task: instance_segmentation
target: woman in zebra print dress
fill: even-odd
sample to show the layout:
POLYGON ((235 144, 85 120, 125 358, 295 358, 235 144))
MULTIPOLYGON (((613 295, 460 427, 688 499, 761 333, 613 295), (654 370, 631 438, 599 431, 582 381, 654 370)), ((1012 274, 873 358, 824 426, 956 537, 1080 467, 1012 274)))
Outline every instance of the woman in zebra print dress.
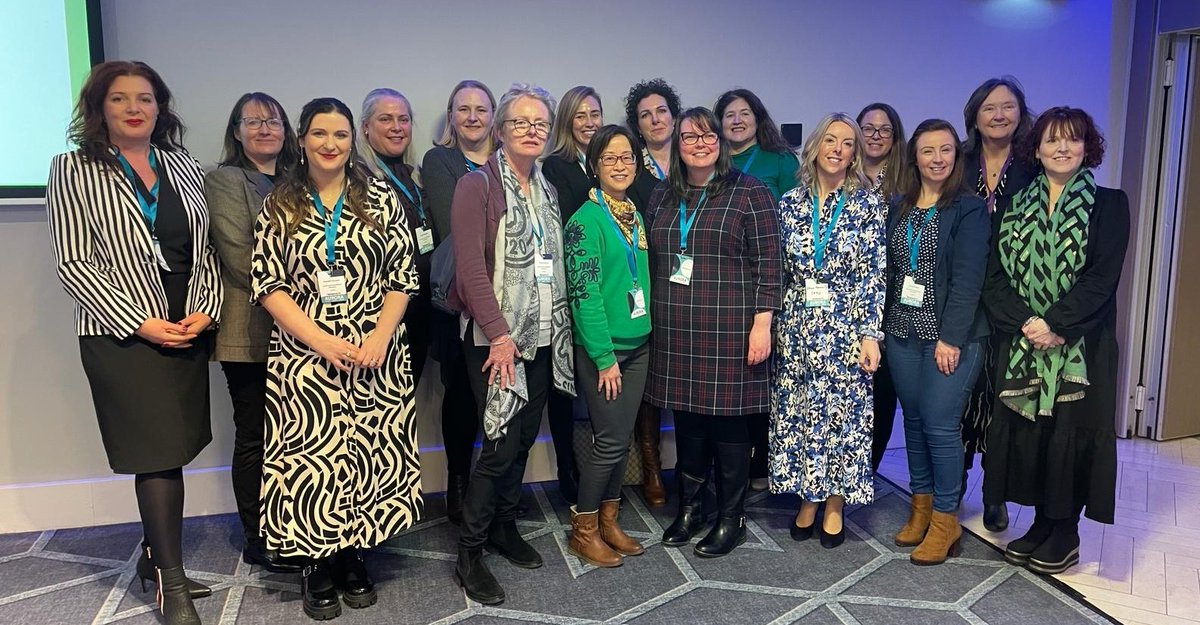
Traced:
POLYGON ((258 220, 251 276, 253 295, 277 320, 269 351, 262 529, 268 547, 284 555, 310 558, 304 572, 304 611, 317 620, 340 615, 339 592, 347 606, 361 608, 375 604, 376 592, 359 554, 413 524, 421 501, 414 413, 414 386, 406 331, 401 321, 418 281, 413 259, 415 249, 395 193, 382 181, 368 179, 361 164, 357 166, 352 114, 344 104, 330 97, 309 101, 300 117, 301 164, 268 197, 258 220))

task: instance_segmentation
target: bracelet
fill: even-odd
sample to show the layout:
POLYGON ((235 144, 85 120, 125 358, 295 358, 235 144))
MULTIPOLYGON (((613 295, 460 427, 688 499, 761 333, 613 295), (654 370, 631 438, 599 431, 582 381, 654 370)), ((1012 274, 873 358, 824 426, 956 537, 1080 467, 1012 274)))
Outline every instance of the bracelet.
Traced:
POLYGON ((1029 317, 1022 325, 1021 328, 1023 329, 1032 323, 1040 319, 1040 317, 1036 315, 1029 317))

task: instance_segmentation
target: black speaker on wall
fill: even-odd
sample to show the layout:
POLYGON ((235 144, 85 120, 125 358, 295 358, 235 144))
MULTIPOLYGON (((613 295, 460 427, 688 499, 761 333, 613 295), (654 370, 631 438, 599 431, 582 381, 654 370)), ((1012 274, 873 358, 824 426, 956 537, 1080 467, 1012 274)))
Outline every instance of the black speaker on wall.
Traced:
POLYGON ((800 148, 804 140, 802 123, 785 123, 781 125, 781 131, 784 138, 791 147, 795 149, 800 148))

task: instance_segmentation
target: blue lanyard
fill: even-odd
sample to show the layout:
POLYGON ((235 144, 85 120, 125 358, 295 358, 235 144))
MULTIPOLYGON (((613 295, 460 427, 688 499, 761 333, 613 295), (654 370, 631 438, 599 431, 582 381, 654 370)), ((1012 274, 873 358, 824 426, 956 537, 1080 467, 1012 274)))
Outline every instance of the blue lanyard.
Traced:
POLYGON ((663 171, 653 156, 647 148, 646 155, 649 161, 653 167, 656 173, 656 177, 660 180, 665 180, 665 175, 663 171))
POLYGON ((751 167, 754 161, 758 155, 760 151, 760 147, 756 144, 753 148, 753 150, 749 158, 745 164, 743 168, 741 168, 742 173, 748 174, 751 167))
POLYGON ((464 161, 468 170, 468 172, 473 171, 478 167, 464 155, 464 161))
POLYGON ((637 289, 639 283, 636 260, 636 249, 639 233, 639 224, 637 215, 634 216, 634 223, 629 241, 627 241, 623 232, 612 215, 603 197, 603 192, 597 189, 596 195, 598 202, 603 209, 626 252, 627 262, 632 277, 633 287, 637 289))
POLYGON ((844 190, 839 189, 837 203, 830 220, 823 232, 819 229, 819 214, 820 200, 814 195, 810 195, 812 204, 812 230, 814 253, 814 265, 817 270, 821 270, 824 264, 827 246, 832 237, 836 224, 844 206, 845 200, 844 190))
POLYGON ((690 230, 698 214, 699 209, 706 198, 707 189, 705 188, 700 197, 695 209, 689 218, 685 199, 681 199, 679 203, 680 217, 680 249, 681 253, 686 252, 687 246, 687 241, 690 230))
POLYGON ((924 229, 937 213, 937 208, 935 204, 927 213, 920 227, 914 232, 913 222, 916 220, 916 215, 911 215, 907 221, 907 226, 906 241, 909 248, 910 272, 916 273, 918 260, 920 239, 924 229))
POLYGON ((423 206, 423 201, 419 192, 417 193, 416 198, 409 190, 398 178, 384 162, 376 154, 375 158, 378 165, 382 170, 390 179, 404 194, 411 204, 415 206, 418 216, 424 226, 427 222, 423 206))
POLYGON ((153 238, 154 235, 157 214, 159 190, 162 176, 158 173, 158 164, 155 152, 152 148, 149 152, 149 164, 156 174, 156 181, 149 191, 152 197, 148 198, 143 196, 137 183, 138 179, 131 165, 125 157, 118 152, 116 156, 133 189, 141 211, 153 238))
POLYGON ((333 268, 335 264, 335 242, 338 224, 339 224, 343 209, 343 205, 346 194, 345 188, 340 195, 331 213, 327 214, 320 198, 319 193, 314 190, 311 193, 314 206, 325 219, 325 233, 328 267, 333 268))

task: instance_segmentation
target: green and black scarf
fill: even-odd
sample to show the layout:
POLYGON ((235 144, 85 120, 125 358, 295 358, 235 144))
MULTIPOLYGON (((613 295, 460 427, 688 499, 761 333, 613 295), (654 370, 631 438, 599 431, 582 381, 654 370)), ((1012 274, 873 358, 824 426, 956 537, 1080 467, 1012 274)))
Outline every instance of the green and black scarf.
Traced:
MULTIPOLYGON (((1011 209, 1004 215, 1000 227, 998 251, 1001 264, 1012 286, 1036 314, 1042 315, 1072 289, 1086 260, 1089 221, 1095 200, 1096 186, 1091 171, 1084 169, 1071 178, 1051 213, 1049 209, 1048 182, 1043 173, 1014 197, 1011 209)), ((1037 350, 1019 331, 1012 340, 999 395, 1006 406, 1031 420, 1038 416, 1052 415, 1055 403, 1075 401, 1083 398, 1088 385, 1084 338, 1080 337, 1061 346, 1046 350, 1037 350)))

